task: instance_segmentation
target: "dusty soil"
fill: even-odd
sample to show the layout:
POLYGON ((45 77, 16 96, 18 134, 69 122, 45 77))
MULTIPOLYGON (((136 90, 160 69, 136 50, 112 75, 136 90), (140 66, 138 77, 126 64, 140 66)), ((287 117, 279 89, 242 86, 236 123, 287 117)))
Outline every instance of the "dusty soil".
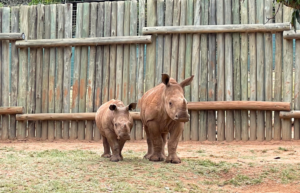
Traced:
MULTIPOLYGON (((225 142, 180 142, 178 146, 178 154, 181 158, 192 159, 208 159, 215 162, 225 161, 226 162, 244 164, 246 169, 247 164, 252 164, 255 166, 244 170, 241 172, 249 176, 254 175, 259 171, 263 170, 264 166, 269 164, 272 165, 291 164, 300 165, 300 141, 290 141, 286 142, 282 141, 260 142, 243 142, 233 142, 229 143, 225 142)), ((63 141, 63 140, 51 142, 33 141, 28 140, 26 141, 1 141, 0 146, 13 147, 17 150, 32 151, 38 151, 54 149, 63 150, 87 150, 94 151, 100 154, 103 150, 102 142, 72 141, 63 141)), ((233 192, 300 192, 300 179, 296 179, 290 183, 282 183, 275 179, 273 180, 268 179, 259 184, 248 186, 242 186, 238 188, 231 186, 224 186, 223 190, 233 192)), ((147 146, 146 141, 142 140, 143 141, 130 141, 125 144, 124 151, 145 152, 147 151, 147 146)), ((233 175, 233 171, 226 173, 225 179, 229 178, 233 175)))

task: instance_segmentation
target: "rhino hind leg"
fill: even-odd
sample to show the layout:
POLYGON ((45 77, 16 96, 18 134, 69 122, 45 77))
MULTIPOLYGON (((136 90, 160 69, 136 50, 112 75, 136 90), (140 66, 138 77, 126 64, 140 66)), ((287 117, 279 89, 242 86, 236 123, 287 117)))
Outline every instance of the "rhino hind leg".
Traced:
POLYGON ((165 148, 167 141, 167 139, 168 133, 162 133, 163 144, 162 145, 162 154, 164 159, 166 159, 165 148))
POLYGON ((110 146, 106 137, 102 136, 103 138, 104 153, 100 156, 102 157, 109 158, 111 157, 110 149, 110 146))

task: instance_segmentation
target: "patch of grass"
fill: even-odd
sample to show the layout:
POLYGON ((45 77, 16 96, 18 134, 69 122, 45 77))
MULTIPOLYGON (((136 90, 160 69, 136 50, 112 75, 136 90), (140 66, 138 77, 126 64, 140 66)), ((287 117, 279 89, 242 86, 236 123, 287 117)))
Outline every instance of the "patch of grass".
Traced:
POLYGON ((262 150, 262 153, 267 153, 267 150, 262 150))
POLYGON ((235 186, 248 185, 254 185, 262 183, 262 179, 261 177, 257 178, 251 178, 247 176, 242 174, 239 174, 237 175, 233 178, 224 182, 225 185, 230 184, 235 186))
POLYGON ((205 150, 197 150, 196 153, 205 153, 205 150))
POLYGON ((288 149, 281 147, 279 147, 278 150, 284 151, 288 151, 288 149))
POLYGON ((254 154, 256 152, 254 150, 250 150, 250 152, 254 154))

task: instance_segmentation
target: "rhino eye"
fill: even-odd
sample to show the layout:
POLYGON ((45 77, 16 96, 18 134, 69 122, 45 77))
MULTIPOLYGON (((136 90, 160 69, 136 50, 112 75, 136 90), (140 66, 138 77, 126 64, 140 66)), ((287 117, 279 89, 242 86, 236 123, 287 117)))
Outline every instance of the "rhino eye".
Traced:
POLYGON ((115 125, 116 126, 117 126, 116 122, 115 125))
POLYGON ((172 106, 172 102, 169 102, 169 105, 172 106))

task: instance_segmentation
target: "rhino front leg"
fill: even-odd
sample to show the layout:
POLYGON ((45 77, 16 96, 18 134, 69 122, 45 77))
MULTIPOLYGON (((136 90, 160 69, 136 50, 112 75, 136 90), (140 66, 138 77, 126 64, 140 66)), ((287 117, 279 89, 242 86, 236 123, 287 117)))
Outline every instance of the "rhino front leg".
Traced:
POLYGON ((168 142, 168 157, 166 158, 166 162, 169 163, 173 163, 177 164, 182 162, 181 161, 179 157, 177 156, 176 152, 178 144, 179 139, 181 136, 183 130, 184 124, 185 123, 179 122, 171 129, 170 134, 170 138, 168 142))
POLYGON ((101 157, 110 158, 111 157, 110 146, 106 137, 102 136, 103 138, 103 142, 104 152, 101 156, 101 157))
POLYGON ((153 144, 153 152, 149 159, 151 161, 164 161, 164 157, 162 153, 163 139, 161 133, 160 133, 158 125, 154 122, 150 122, 148 126, 149 131, 150 135, 150 138, 153 144))
POLYGON ((123 159, 122 152, 124 145, 126 141, 124 140, 119 140, 120 153, 119 154, 121 158, 121 162, 123 159))
POLYGON ((107 138, 112 151, 112 156, 110 157, 110 161, 115 162, 121 161, 122 159, 120 155, 120 146, 118 141, 116 137, 117 136, 111 135, 108 137, 107 138))
POLYGON ((147 126, 144 125, 144 129, 146 133, 147 141, 148 151, 146 155, 143 157, 146 159, 150 159, 150 158, 153 153, 153 144, 151 139, 150 138, 150 134, 147 126))
POLYGON ((166 159, 165 150, 166 143, 167 141, 168 133, 163 133, 162 136, 163 141, 162 148, 162 154, 164 158, 165 159, 166 159))

